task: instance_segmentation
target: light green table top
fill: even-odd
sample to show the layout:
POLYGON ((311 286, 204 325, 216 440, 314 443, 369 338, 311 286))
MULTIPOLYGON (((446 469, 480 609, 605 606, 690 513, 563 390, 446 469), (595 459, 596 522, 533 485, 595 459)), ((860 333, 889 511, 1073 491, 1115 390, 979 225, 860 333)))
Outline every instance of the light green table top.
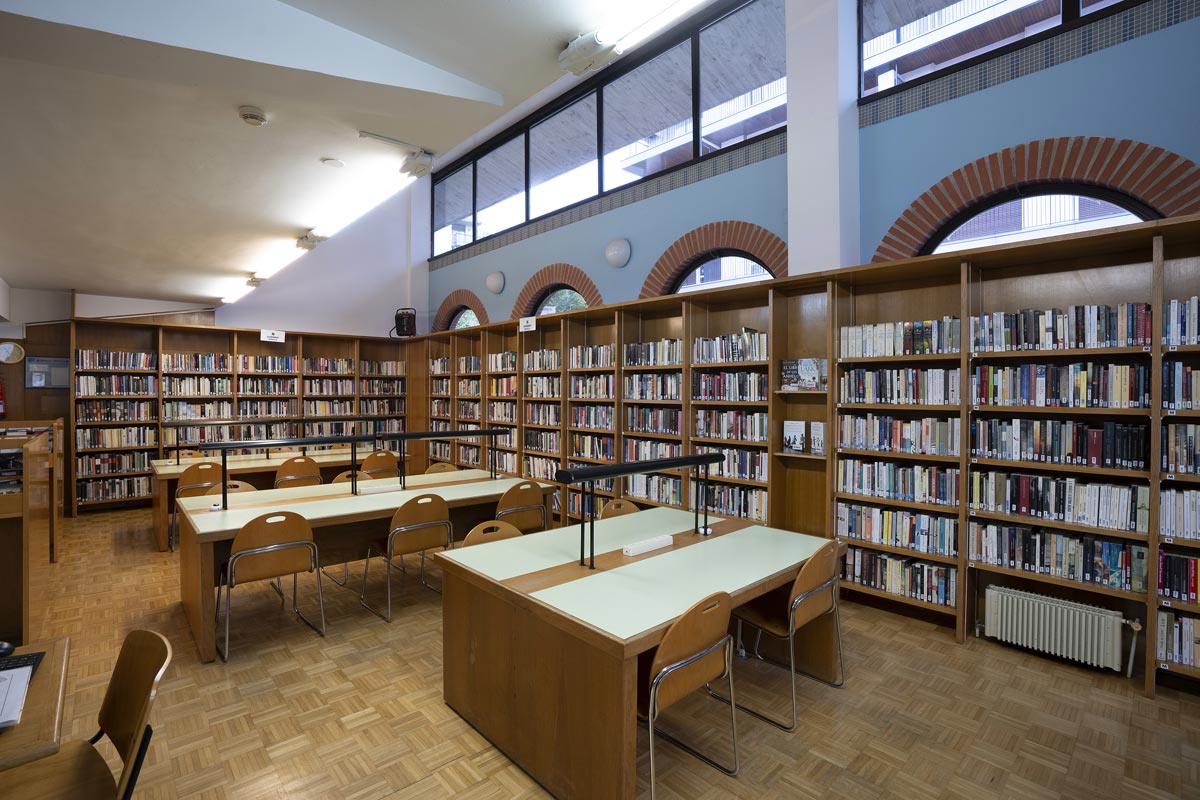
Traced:
MULTIPOLYGON (((258 516, 275 511, 295 511, 313 523, 353 515, 385 515, 412 498, 425 493, 438 494, 450 504, 490 496, 498 497, 509 488, 525 480, 518 478, 487 480, 489 473, 483 470, 461 470, 453 472, 408 477, 406 489, 373 494, 351 495, 349 483, 279 489, 230 494, 228 510, 209 511, 210 505, 220 496, 206 496, 180 499, 179 507, 191 522, 200 540, 207 541, 232 538, 245 523, 258 516)), ((397 484, 396 477, 359 482, 361 487, 397 484)))
POLYGON ((621 567, 595 574, 535 592, 530 596, 617 638, 627 640, 675 619, 701 599, 720 590, 733 593, 807 559, 829 540, 819 537, 760 526, 753 526, 621 567))
MULTIPOLYGON (((298 449, 293 453, 271 455, 259 454, 241 454, 228 456, 228 466, 230 474, 267 471, 275 469, 286 461, 301 454, 298 449)), ((153 474, 160 479, 168 479, 177 477, 191 465, 204 462, 221 463, 221 456, 219 452, 214 451, 200 457, 184 458, 177 464, 174 458, 151 460, 153 474)), ((350 449, 341 450, 316 450, 308 452, 308 456, 321 465, 348 465, 350 461, 350 449)), ((371 447, 364 448, 359 447, 358 456, 360 462, 375 449, 371 447)))
MULTIPOLYGON (((579 561, 579 524, 571 526, 442 553, 440 557, 455 561, 496 581, 501 581, 540 570, 579 561)), ((676 509, 655 508, 595 522, 596 553, 618 550, 627 545, 657 536, 694 530, 694 513, 676 509)), ((721 519, 709 516, 710 524, 716 524, 721 519)))

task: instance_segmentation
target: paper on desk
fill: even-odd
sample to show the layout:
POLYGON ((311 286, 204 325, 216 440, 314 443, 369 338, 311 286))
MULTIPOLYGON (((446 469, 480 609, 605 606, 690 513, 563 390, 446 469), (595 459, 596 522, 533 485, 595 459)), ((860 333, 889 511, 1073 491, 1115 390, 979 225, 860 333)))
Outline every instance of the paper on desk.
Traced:
POLYGON ((27 691, 33 668, 27 666, 0 672, 0 729, 17 724, 20 720, 27 691))

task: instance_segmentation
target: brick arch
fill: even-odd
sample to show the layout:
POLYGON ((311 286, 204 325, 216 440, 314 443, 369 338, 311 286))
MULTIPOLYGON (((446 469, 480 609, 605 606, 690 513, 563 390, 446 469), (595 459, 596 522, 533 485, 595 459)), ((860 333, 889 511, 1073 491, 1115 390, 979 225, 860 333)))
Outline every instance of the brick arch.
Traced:
POLYGON ((934 235, 960 213, 1003 192, 1041 184, 1070 183, 1117 191, 1167 217, 1200 212, 1200 166, 1188 159, 1159 147, 1128 139, 1078 136, 1031 141, 993 153, 959 168, 926 191, 896 221, 883 238, 871 261, 879 262, 916 256, 934 235))
POLYGON ((435 316, 432 331, 443 331, 448 329, 454 315, 461 307, 466 307, 475 312, 481 325, 489 322, 487 314, 482 302, 476 294, 466 289, 456 289, 443 300, 435 316))
POLYGON ((536 305, 549 288, 561 286, 572 288, 581 294, 589 307, 602 305, 603 301, 600 292, 590 278, 579 268, 571 264, 559 262, 544 267, 534 274, 525 284, 518 296, 510 317, 515 318, 536 314, 536 305))
POLYGON ((704 224, 683 235, 664 251, 651 270, 640 292, 639 298, 655 297, 669 294, 681 278, 697 265, 698 260, 711 253, 723 250, 737 250, 745 253, 761 263, 777 278, 788 274, 788 244, 778 236, 764 228, 749 222, 732 220, 704 224))

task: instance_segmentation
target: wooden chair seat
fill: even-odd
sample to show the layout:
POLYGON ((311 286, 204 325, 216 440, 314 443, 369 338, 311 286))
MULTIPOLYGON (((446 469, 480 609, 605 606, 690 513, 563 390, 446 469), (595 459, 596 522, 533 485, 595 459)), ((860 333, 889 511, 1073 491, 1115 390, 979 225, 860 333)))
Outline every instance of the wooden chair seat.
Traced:
MULTIPOLYGON (((353 474, 353 470, 345 470, 334 477, 331 483, 343 483, 350 482, 353 474)), ((371 476, 360 470, 356 476, 357 481, 371 480, 371 476)))
POLYGON ((760 596, 733 610, 733 617, 742 621, 777 637, 785 638, 789 635, 788 616, 790 586, 783 586, 760 596))
POLYGON ((468 533, 461 543, 463 547, 488 543, 522 536, 521 531, 511 524, 501 521, 487 521, 478 524, 468 533))
POLYGON ((0 773, 0 779, 6 786, 0 793, 12 800, 88 800, 97 799, 112 800, 116 797, 117 783, 104 758, 95 747, 85 740, 76 740, 63 743, 58 753, 0 773))
POLYGON ((446 462, 438 462, 431 465, 425 470, 425 474, 438 474, 456 471, 458 471, 457 466, 446 462))
MULTIPOLYGON (((247 482, 235 480, 230 480, 226 485, 229 494, 257 491, 257 487, 247 482)), ((219 484, 210 488, 206 493, 208 495, 222 495, 222 486, 219 484)))

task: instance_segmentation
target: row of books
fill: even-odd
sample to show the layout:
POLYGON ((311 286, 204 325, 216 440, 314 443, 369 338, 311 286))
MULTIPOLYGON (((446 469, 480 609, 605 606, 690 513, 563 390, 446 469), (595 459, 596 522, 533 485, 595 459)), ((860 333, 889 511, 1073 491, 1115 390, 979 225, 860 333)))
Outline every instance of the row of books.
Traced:
POLYGON ((643 499, 658 503, 663 503, 683 506, 683 483, 681 478, 668 475, 654 474, 629 475, 626 480, 626 496, 643 499))
POLYGON ((1181 602, 1196 603, 1198 599, 1198 586, 1200 561, 1197 557, 1168 553, 1160 548, 1157 592, 1160 597, 1181 602))
MULTIPOLYGON (((595 488, 597 492, 613 493, 615 486, 615 479, 596 480, 595 484, 595 488)), ((575 468, 591 466, 591 464, 569 460, 568 464, 570 468, 575 468)))
POLYGON ((452 410, 451 401, 446 399, 432 399, 430 402, 430 415, 436 417, 450 417, 452 410))
POLYGON ((500 377, 491 377, 489 380, 489 394, 494 397, 515 397, 519 396, 520 388, 520 379, 515 375, 500 377))
POLYGON ((78 400, 75 405, 76 422, 110 422, 153 421, 157 420, 155 401, 82 400, 78 400))
POLYGON ((724 461, 711 467, 710 475, 766 482, 768 473, 769 455, 764 450, 758 449, 754 450, 735 448, 724 448, 704 446, 696 448, 698 454, 717 453, 722 455, 724 461))
POLYGON ((490 440, 493 446, 498 448, 500 447, 516 449, 517 445, 516 428, 507 428, 503 434, 494 437, 490 440))
POLYGON ((164 420, 170 421, 181 420, 214 419, 226 420, 232 418, 234 405, 231 401, 220 400, 200 403, 184 401, 164 401, 162 405, 162 415, 164 420))
POLYGON ((152 426, 133 426, 124 428, 76 428, 75 433, 75 449, 135 448, 133 447, 156 447, 158 442, 157 429, 152 426))
POLYGON ((582 375, 572 375, 570 379, 570 396, 574 398, 597 399, 612 399, 615 395, 615 379, 612 373, 597 373, 582 375))
POLYGON ((162 372, 182 371, 191 372, 231 372, 231 355, 226 353, 163 353, 162 358, 162 372))
POLYGON ((398 415, 406 414, 406 402, 402 399, 369 399, 365 398, 360 400, 359 409, 360 414, 367 416, 398 415))
POLYGON ((157 359, 156 354, 151 352, 79 349, 75 350, 75 368, 91 370, 109 369, 116 370, 152 370, 157 368, 157 359))
POLYGON ((785 420, 783 424, 783 447, 785 452, 794 453, 803 453, 807 452, 814 455, 825 455, 825 425, 823 421, 785 420), (810 429, 812 435, 806 436, 806 426, 810 429))
POLYGON ((468 420, 479 420, 481 417, 480 401, 459 401, 457 405, 457 418, 468 420))
POLYGON ((572 433, 571 438, 571 452, 573 457, 607 460, 611 461, 615 456, 615 437, 609 436, 599 436, 590 434, 572 433))
POLYGON ((75 460, 75 473, 77 477, 84 477, 150 470, 151 455, 150 451, 136 451, 132 452, 77 456, 75 460))
POLYGON ((804 358, 800 359, 785 359, 780 362, 781 370, 780 387, 781 391, 826 391, 828 387, 828 360, 823 358, 804 358))
POLYGON ((1200 490, 1190 489, 1162 488, 1160 492, 1160 505, 1159 528, 1161 536, 1200 541, 1200 490))
POLYGON ((492 401, 488 403, 488 421, 501 422, 517 423, 519 419, 517 402, 513 400, 505 401, 492 401))
POLYGON ((128 477, 126 478, 108 478, 84 479, 77 482, 76 487, 76 497, 81 502, 91 502, 126 499, 137 499, 149 497, 151 493, 149 477, 128 477))
POLYGON ((767 492, 763 489, 716 483, 710 483, 702 489, 704 493, 703 504, 712 513, 724 516, 733 516, 754 520, 765 521, 767 516, 767 492))
POLYGON ((839 414, 839 447, 897 453, 956 456, 960 453, 960 421, 959 417, 941 418, 936 417, 906 418, 869 413, 864 416, 852 414, 839 414))
POLYGON ((932 504, 955 508, 959 503, 959 469, 939 466, 907 465, 894 462, 873 462, 850 458, 838 459, 836 481, 837 491, 862 496, 932 504))
POLYGON ((971 403, 979 405, 1003 406, 1117 408, 1148 408, 1150 404, 1150 366, 1079 362, 1065 365, 1043 364, 1028 364, 1011 366, 977 365, 971 372, 971 403))
POLYGON ((836 508, 837 520, 837 534, 840 539, 854 540, 952 557, 957 555, 958 521, 956 517, 939 515, 900 509, 884 508, 838 501, 836 508))
POLYGON ((1192 345, 1200 345, 1200 297, 1194 295, 1186 300, 1174 299, 1163 303, 1162 343, 1169 346, 1192 345))
POLYGON ((487 359, 488 368, 489 372, 516 372, 518 368, 518 354, 514 351, 504 351, 506 352, 488 354, 487 359))
POLYGON ((703 372, 693 372, 692 379, 693 398, 697 400, 742 401, 754 402, 767 400, 770 392, 769 376, 765 373, 759 372, 703 372))
POLYGON ((482 452, 482 448, 471 444, 459 443, 458 450, 458 465, 470 468, 477 468, 481 466, 482 452))
POLYGON ((683 454, 682 444, 674 442, 633 438, 626 437, 623 442, 623 453, 625 461, 641 461, 677 457, 683 454))
POLYGON ((952 607, 956 606, 957 588, 957 568, 923 561, 915 558, 877 552, 850 546, 842 565, 841 578, 848 582, 940 606, 952 607))
POLYGON ((305 374, 353 374, 355 366, 355 361, 351 358, 306 357, 304 361, 304 368, 305 374))
POLYGON ((1179 361, 1164 361, 1162 379, 1162 408, 1170 410, 1188 410, 1200 408, 1200 369, 1194 369, 1192 365, 1179 361))
POLYGON ((452 445, 448 442, 443 442, 433 441, 429 443, 429 458, 442 461, 451 461, 452 457, 452 445))
POLYGON ((406 362, 393 360, 360 360, 359 365, 360 375, 365 376, 402 376, 406 375, 406 362))
POLYGON ((406 385, 405 379, 393 378, 386 378, 382 379, 361 379, 360 386, 362 396, 392 396, 405 394, 406 385))
POLYGON ((523 471, 525 477, 540 480, 554 480, 559 467, 559 460, 540 456, 524 455, 523 471))
POLYGON ((529 429, 524 431, 524 447, 529 450, 533 450, 546 453, 558 453, 561 447, 561 434, 557 431, 538 429, 529 429))
POLYGON ((570 368, 607 368, 615 366, 615 360, 616 344, 607 344, 605 345, 594 345, 590 346, 580 345, 570 347, 568 353, 568 364, 570 368))
POLYGON ((147 396, 157 394, 158 380, 156 376, 142 375, 75 375, 75 392, 77 396, 93 396, 100 395, 117 397, 126 396, 147 396))
POLYGON ((1148 547, 1104 539, 1095 536, 1054 532, 1025 526, 971 521, 967 541, 968 557, 971 561, 1074 581, 1098 584, 1111 588, 1143 593, 1148 590, 1148 547))
POLYGON ((482 381, 478 378, 460 378, 457 382, 456 393, 460 396, 464 396, 477 397, 481 395, 482 387, 482 381))
POLYGON ((961 401, 961 369, 925 368, 855 368, 844 372, 839 381, 839 398, 842 403, 899 404, 910 405, 955 405, 961 401))
POLYGON ((295 416, 296 410, 295 400, 243 400, 239 399, 237 405, 238 417, 285 417, 295 416))
POLYGON ((663 339, 653 342, 632 343, 624 345, 624 363, 626 367, 673 365, 681 365, 683 360, 683 341, 679 339, 663 339))
POLYGON ((613 406, 608 404, 574 404, 571 409, 571 425, 575 427, 588 428, 604 430, 613 430, 615 425, 615 411, 613 406))
POLYGON ((525 353, 523 357, 523 370, 557 370, 562 368, 561 351, 557 349, 542 349, 525 353))
POLYGON ((469 355, 467 356, 462 356, 457 359, 457 369, 458 373, 477 373, 482 371, 482 360, 479 356, 469 355))
POLYGON ((1123 303, 1116 306, 1100 305, 1072 305, 1064 309, 1054 308, 1046 310, 1024 309, 1018 312, 995 312, 972 317, 970 334, 973 352, 1000 352, 1018 350, 1060 350, 1064 349, 1147 346, 1153 343, 1151 306, 1146 303, 1123 303))
POLYGON ((198 377, 194 376, 185 378, 177 377, 165 377, 164 395, 175 396, 193 396, 230 395, 233 391, 232 379, 225 377, 198 377))
POLYGON ((842 358, 883 357, 907 355, 953 354, 961 351, 961 321, 958 317, 945 316, 939 319, 842 326, 839 330, 839 353, 842 358))
POLYGON ((1143 424, 1123 424, 1110 421, 1099 424, 1068 420, 1017 418, 978 418, 971 421, 971 455, 981 458, 1134 470, 1143 470, 1148 468, 1150 436, 1148 425, 1143 424))
POLYGON ((430 396, 440 396, 449 397, 451 393, 451 378, 433 378, 430 382, 430 396))
POLYGON ((445 375, 450 373, 450 367, 451 361, 449 357, 438 357, 429 359, 429 374, 434 375, 445 375))
POLYGON ((766 412, 751 412, 736 410, 696 410, 694 435, 704 438, 740 439, 750 441, 766 441, 769 435, 769 420, 766 412))
POLYGON ((239 355, 239 372, 295 373, 297 369, 297 361, 295 356, 261 356, 239 355))
POLYGON ((303 405, 303 412, 305 416, 348 416, 356 414, 355 401, 351 399, 344 400, 304 400, 303 405))
POLYGON ((238 388, 239 395, 246 396, 294 396, 296 392, 296 378, 251 378, 239 377, 238 388))
POLYGON ((744 327, 740 333, 732 333, 711 338, 697 337, 693 344, 693 363, 697 364, 754 361, 762 361, 768 359, 768 343, 767 334, 744 327))
POLYGON ((1145 485, 1118 485, 1103 483, 1087 483, 1071 478, 991 471, 977 471, 969 476, 969 502, 972 509, 1030 517, 1081 525, 1127 531, 1147 532, 1149 525, 1149 487, 1145 485))
POLYGON ((557 426, 561 424, 561 408, 558 404, 542 403, 526 403, 525 408, 525 422, 529 424, 557 426))
POLYGON ((493 462, 497 471, 513 475, 518 474, 518 456, 516 452, 508 451, 496 451, 488 457, 495 460, 493 462))
POLYGON ((647 406, 625 405, 625 432, 635 432, 677 435, 681 435, 682 411, 677 408, 654 406, 647 406))
POLYGON ((1163 471, 1170 473, 1189 474, 1200 474, 1200 424, 1196 423, 1181 424, 1177 423, 1164 423, 1162 429, 1161 464, 1163 471))
POLYGON ((303 383, 305 395, 353 395, 355 391, 355 381, 351 379, 316 379, 306 378, 303 383))
POLYGON ((555 375, 527 376, 525 396, 533 398, 560 398, 562 393, 561 378, 555 375))
POLYGON ((1156 659, 1160 662, 1167 662, 1192 667, 1200 666, 1200 638, 1196 617, 1160 609, 1157 613, 1156 659))
POLYGON ((650 374, 624 375, 624 398, 628 400, 681 400, 682 378, 679 373, 654 373, 650 374))

